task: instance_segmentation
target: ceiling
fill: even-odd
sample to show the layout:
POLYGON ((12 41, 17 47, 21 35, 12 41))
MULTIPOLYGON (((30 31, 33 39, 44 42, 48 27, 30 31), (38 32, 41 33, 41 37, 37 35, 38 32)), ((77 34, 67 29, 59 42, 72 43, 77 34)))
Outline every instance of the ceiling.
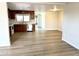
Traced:
POLYGON ((32 3, 20 2, 8 2, 7 4, 9 9, 14 10, 34 10, 43 11, 47 11, 53 8, 54 8, 55 4, 56 5, 58 9, 63 9, 63 6, 68 3, 61 2, 63 3, 58 2, 60 3, 51 3, 53 2, 43 3, 44 2, 40 3, 32 3))

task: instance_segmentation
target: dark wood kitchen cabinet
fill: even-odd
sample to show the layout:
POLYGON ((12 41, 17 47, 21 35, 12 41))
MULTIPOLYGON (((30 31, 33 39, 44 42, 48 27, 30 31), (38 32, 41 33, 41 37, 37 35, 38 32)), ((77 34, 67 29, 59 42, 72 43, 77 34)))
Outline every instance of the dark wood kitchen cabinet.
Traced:
POLYGON ((27 24, 15 24, 14 27, 14 32, 27 32, 27 24))
POLYGON ((29 11, 27 10, 12 10, 8 9, 8 16, 10 19, 11 21, 11 19, 15 20, 16 19, 15 15, 16 17, 16 14, 30 14, 30 20, 34 19, 35 18, 34 15, 35 17, 35 12, 30 10, 29 11))
POLYGON ((9 32, 11 38, 11 26, 9 26, 9 32))
POLYGON ((32 24, 32 30, 34 33, 35 29, 35 24, 32 24))

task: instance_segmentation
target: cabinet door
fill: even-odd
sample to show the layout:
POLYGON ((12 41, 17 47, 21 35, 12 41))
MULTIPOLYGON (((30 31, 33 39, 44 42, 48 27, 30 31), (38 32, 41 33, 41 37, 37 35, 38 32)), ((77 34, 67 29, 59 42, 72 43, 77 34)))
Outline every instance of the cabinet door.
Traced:
POLYGON ((11 38, 11 26, 9 26, 9 30, 10 36, 11 38))
POLYGON ((32 24, 32 31, 35 31, 35 24, 32 24))
POLYGON ((25 24, 17 24, 15 25, 14 26, 14 32, 26 32, 27 30, 27 25, 25 24))

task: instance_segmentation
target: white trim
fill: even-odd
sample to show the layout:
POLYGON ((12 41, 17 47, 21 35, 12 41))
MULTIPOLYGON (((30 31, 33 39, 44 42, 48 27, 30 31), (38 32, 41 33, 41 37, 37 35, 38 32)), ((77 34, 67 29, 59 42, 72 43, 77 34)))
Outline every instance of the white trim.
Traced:
POLYGON ((0 44, 0 47, 6 46, 10 46, 12 45, 5 43, 7 44, 0 44))
POLYGON ((62 39, 64 41, 73 47, 79 50, 79 47, 70 42, 66 40, 62 39))

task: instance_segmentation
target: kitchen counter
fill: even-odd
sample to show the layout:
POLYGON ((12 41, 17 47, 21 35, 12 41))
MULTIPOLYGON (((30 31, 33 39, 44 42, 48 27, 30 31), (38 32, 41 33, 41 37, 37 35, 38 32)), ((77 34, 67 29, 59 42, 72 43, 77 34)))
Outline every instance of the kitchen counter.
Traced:
POLYGON ((26 22, 19 22, 12 20, 10 20, 9 23, 9 27, 14 28, 11 30, 14 30, 14 32, 22 32, 31 31, 35 31, 35 24, 36 24, 34 20, 33 20, 26 22))
POLYGON ((37 23, 33 20, 26 22, 19 22, 12 20, 9 21, 9 26, 12 26, 16 24, 35 24, 37 23))

